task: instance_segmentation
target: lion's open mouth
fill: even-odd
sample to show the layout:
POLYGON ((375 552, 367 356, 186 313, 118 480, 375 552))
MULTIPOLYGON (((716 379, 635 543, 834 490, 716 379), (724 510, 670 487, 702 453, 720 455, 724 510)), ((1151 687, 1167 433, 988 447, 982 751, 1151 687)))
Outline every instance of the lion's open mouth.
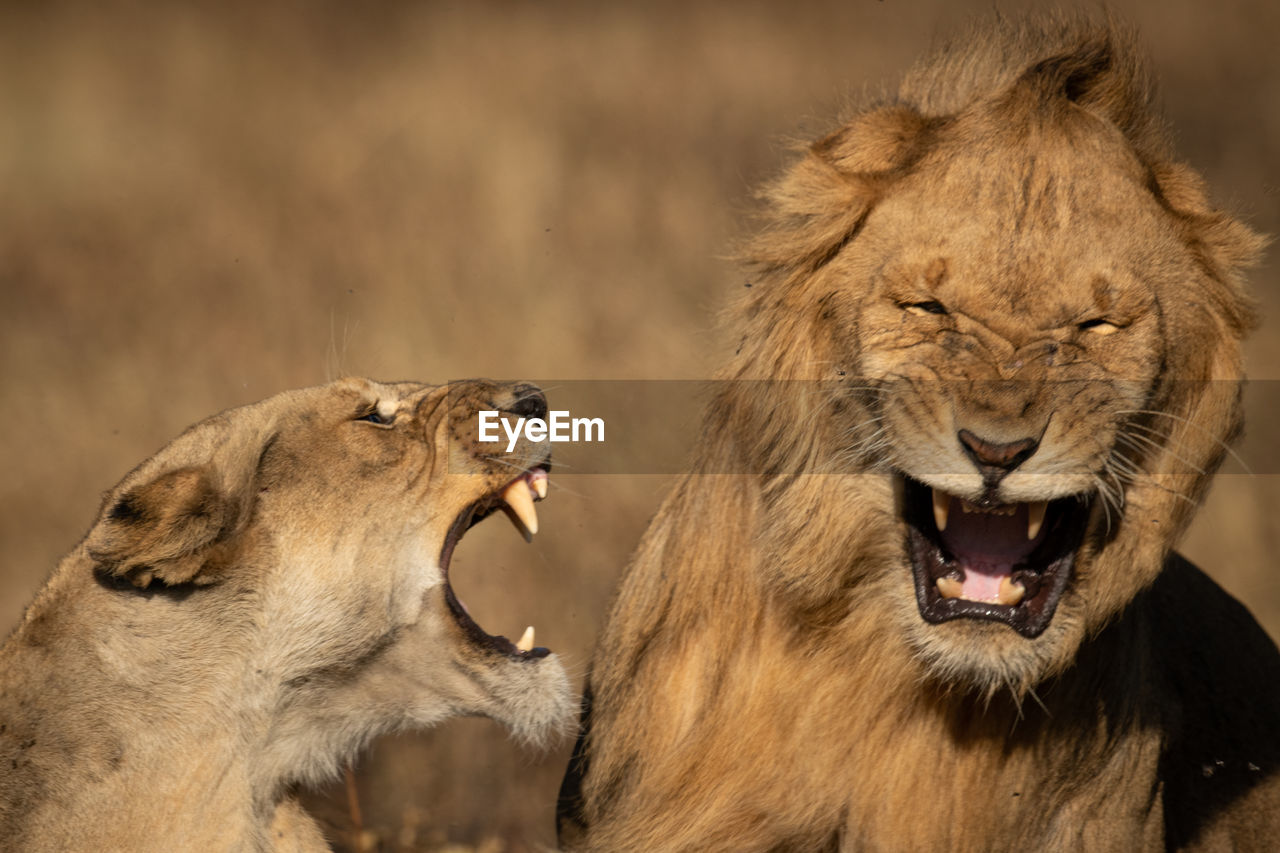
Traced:
POLYGON ((938 623, 962 617, 1003 622, 1025 637, 1034 638, 1047 628, 1072 572, 1076 552, 1082 540, 1089 514, 1089 499, 1082 495, 1044 502, 1005 504, 981 507, 904 477, 904 516, 909 530, 908 547, 920 613, 927 622, 938 623))
POLYGON ((543 658, 551 652, 548 648, 534 646, 535 629, 531 625, 515 644, 504 636, 490 635, 479 626, 457 598, 449 582, 449 565, 455 547, 467 530, 500 509, 506 513, 521 534, 529 541, 538 530, 538 522, 534 503, 545 497, 547 486, 547 466, 543 465, 529 470, 513 480, 500 490, 485 496, 473 503, 461 512, 449 530, 442 549, 440 565, 444 579, 446 603, 457 622, 472 641, 478 645, 517 659, 531 660, 543 658))

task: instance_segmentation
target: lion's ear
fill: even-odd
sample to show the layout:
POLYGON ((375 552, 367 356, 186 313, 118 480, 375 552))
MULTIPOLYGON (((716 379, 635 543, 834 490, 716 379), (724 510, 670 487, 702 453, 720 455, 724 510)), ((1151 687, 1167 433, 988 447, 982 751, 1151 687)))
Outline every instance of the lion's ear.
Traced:
POLYGON ((860 113, 840 128, 812 144, 802 159, 762 194, 768 206, 766 227, 745 253, 752 264, 766 273, 812 273, 824 265, 856 235, 872 206, 889 185, 913 166, 927 149, 938 120, 926 118, 907 106, 889 106, 860 113))
POLYGON ((859 115, 839 129, 813 143, 810 152, 846 175, 874 176, 907 168, 919 159, 924 147, 921 143, 929 138, 928 132, 938 121, 925 118, 909 106, 896 105, 870 110, 859 115))
POLYGON ((1184 164, 1172 162, 1159 162, 1151 167, 1150 183, 1158 201, 1175 216, 1174 224, 1181 232, 1183 240, 1204 270, 1220 287, 1208 293, 1230 323, 1245 330, 1254 323, 1252 304, 1245 294, 1242 271, 1257 264, 1270 240, 1241 221, 1216 208, 1211 201, 1203 180, 1194 170, 1184 164))
POLYGON ((1056 102, 1075 104, 1114 124, 1139 151, 1149 155, 1163 146, 1164 132, 1150 105, 1153 95, 1154 83, 1133 29, 1118 25, 1083 31, 1074 44, 1064 45, 1062 51, 1038 60, 1024 71, 1011 91, 1012 102, 1040 106, 1056 102))
POLYGON ((191 583, 206 584, 216 581, 220 562, 216 551, 239 521, 238 501, 219 489, 208 466, 196 466, 166 471, 112 498, 86 540, 87 551, 101 574, 126 580, 143 589, 155 580, 167 585, 191 583))

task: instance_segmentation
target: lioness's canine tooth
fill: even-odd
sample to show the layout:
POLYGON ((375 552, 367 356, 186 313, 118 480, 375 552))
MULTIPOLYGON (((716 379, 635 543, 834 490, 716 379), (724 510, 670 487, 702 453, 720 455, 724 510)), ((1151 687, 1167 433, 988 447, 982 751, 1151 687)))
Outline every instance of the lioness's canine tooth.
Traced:
POLYGON ((533 499, 525 479, 521 478, 508 485, 502 493, 501 498, 509 508, 527 532, 527 538, 538 532, 538 521, 533 499))
POLYGON ((1035 538, 1041 530, 1047 509, 1047 501, 1032 502, 1028 504, 1028 518, 1027 539, 1030 540, 1035 538))
POLYGON ((963 585, 961 580, 945 576, 936 580, 935 584, 939 592, 944 599, 951 599, 960 597, 963 585))
POLYGON ((527 528, 510 506, 505 505, 501 507, 503 512, 511 521, 516 530, 524 539, 528 543, 532 542, 533 535, 527 528))
POLYGON ((528 652, 532 650, 534 646, 535 631, 533 626, 528 626, 518 642, 515 644, 517 649, 522 652, 528 652))
POLYGON ((544 499, 547 495, 548 485, 547 476, 545 472, 540 469, 533 472, 529 478, 529 484, 536 495, 538 500, 544 499))
POLYGON ((932 495, 932 506, 935 523, 939 531, 945 531, 948 521, 951 499, 950 495, 935 489, 931 489, 932 495))
POLYGON ((1026 590, 1022 585, 1012 580, 1009 576, 1001 578, 997 596, 997 603, 1006 606, 1013 606, 1018 604, 1024 597, 1026 590))

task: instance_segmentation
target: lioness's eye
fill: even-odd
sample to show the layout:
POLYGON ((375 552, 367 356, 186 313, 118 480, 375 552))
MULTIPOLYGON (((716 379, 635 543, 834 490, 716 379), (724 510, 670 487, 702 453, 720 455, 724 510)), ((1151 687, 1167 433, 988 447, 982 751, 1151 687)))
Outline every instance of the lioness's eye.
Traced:
POLYGON ((1109 335, 1119 331, 1121 327, 1109 321, 1102 318, 1094 318, 1082 322, 1078 324, 1078 328, 1083 331, 1089 331, 1101 335, 1109 335))
POLYGON ((377 407, 356 417, 355 420, 360 421, 364 421, 379 425, 389 425, 393 423, 395 417, 394 413, 384 415, 377 407))
POLYGON ((900 307, 904 310, 917 315, 931 314, 936 315, 944 315, 948 314, 946 307, 941 303, 937 301, 923 301, 925 302, 906 303, 902 303, 900 307))

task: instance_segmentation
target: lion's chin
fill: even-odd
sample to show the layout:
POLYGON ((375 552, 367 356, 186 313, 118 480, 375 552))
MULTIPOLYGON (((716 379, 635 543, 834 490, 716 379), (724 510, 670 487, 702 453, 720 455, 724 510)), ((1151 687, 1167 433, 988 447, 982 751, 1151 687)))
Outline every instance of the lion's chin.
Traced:
POLYGON ((936 624, 958 619, 991 621, 1005 624, 1026 639, 1038 638, 1049 625, 1072 576, 1076 553, 1083 539, 1090 512, 1090 496, 1073 496, 1045 502, 1001 504, 979 507, 904 476, 903 516, 908 532, 907 548, 920 615, 927 623, 936 624))

